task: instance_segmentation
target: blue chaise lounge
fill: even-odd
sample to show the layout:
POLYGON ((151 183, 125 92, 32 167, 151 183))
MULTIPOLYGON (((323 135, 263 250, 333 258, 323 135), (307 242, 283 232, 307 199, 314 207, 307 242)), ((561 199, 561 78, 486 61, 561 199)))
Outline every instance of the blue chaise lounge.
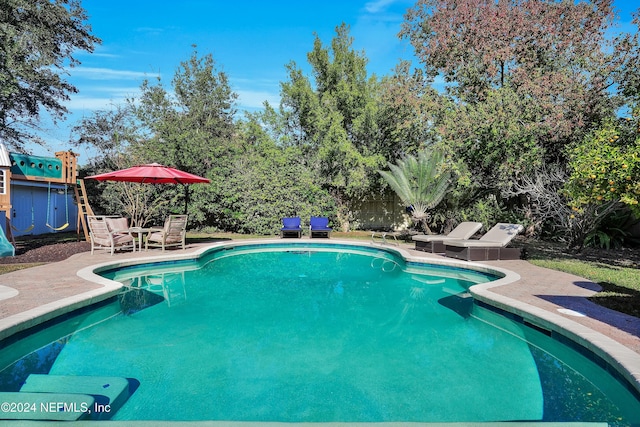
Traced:
POLYGON ((300 217, 288 217, 286 218, 282 218, 282 222, 283 226, 280 230, 281 238, 288 237, 292 237, 301 238, 302 234, 301 221, 300 217))
POLYGON ((310 238, 319 237, 324 237, 329 238, 333 228, 328 227, 329 219, 325 217, 319 217, 311 216, 310 221, 310 238))

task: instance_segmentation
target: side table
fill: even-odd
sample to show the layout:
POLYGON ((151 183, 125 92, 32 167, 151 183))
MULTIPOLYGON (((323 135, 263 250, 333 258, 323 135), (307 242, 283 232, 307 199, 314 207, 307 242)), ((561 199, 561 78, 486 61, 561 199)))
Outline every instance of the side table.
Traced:
POLYGON ((139 249, 140 253, 142 251, 143 245, 144 236, 151 231, 151 228, 137 227, 132 227, 128 229, 129 233, 134 237, 134 239, 138 241, 139 249))

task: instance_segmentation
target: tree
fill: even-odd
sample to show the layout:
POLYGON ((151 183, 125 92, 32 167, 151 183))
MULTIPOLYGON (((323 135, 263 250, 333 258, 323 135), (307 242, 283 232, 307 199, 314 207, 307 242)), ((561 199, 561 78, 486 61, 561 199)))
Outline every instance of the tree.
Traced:
POLYGON ((569 165, 571 174, 566 186, 566 190, 570 196, 575 211, 580 212, 584 207, 591 204, 600 205, 609 203, 621 203, 627 205, 640 218, 640 121, 637 117, 638 109, 631 117, 620 119, 616 122, 611 120, 606 121, 602 127, 591 132, 582 143, 575 145, 570 151, 570 161, 569 165))
POLYGON ((77 50, 92 52, 95 44, 102 42, 92 34, 90 26, 85 23, 87 16, 79 0, 3 0, 0 4, 0 138, 16 149, 23 150, 28 142, 38 142, 39 138, 33 133, 39 129, 39 121, 42 110, 48 112, 55 121, 63 118, 69 110, 62 103, 68 100, 70 94, 77 92, 77 88, 64 79, 65 66, 73 67, 80 63, 74 55, 77 50))
POLYGON ((140 224, 167 214, 167 205, 170 211, 182 212, 187 199, 191 225, 200 226, 219 223, 224 215, 217 209, 221 190, 231 173, 236 149, 235 100, 237 96, 231 89, 226 74, 218 70, 211 54, 200 58, 195 50, 189 60, 181 63, 172 80, 172 90, 165 88, 160 78, 155 83, 145 80, 141 86, 140 99, 129 99, 125 105, 119 105, 108 111, 99 111, 84 120, 73 129, 77 144, 88 144, 97 148, 100 158, 94 159, 94 172, 124 168, 136 164, 157 162, 212 179, 211 185, 180 188, 176 186, 146 186, 136 191, 122 184, 102 184, 103 204, 113 210, 123 210, 140 224))
MULTIPOLYGON (((141 162, 131 154, 131 147, 140 137, 140 130, 132 109, 125 105, 116 105, 110 110, 98 110, 91 116, 84 117, 72 130, 72 142, 77 146, 89 146, 96 151, 96 156, 82 169, 81 174, 90 175, 130 167, 141 162)), ((169 201, 158 190, 156 186, 119 182, 97 182, 93 180, 86 181, 90 205, 98 212, 119 213, 130 217, 133 225, 142 226, 153 219, 160 218, 169 201)))
POLYGON ((302 155, 300 147, 279 145, 264 129, 260 121, 260 113, 248 114, 247 119, 239 124, 239 131, 243 149, 238 151, 232 160, 231 169, 228 177, 220 186, 220 197, 217 202, 217 209, 224 213, 221 224, 224 229, 244 233, 275 234, 281 226, 281 218, 295 216, 308 218, 312 215, 335 216, 335 205, 331 196, 320 184, 314 171, 310 169, 301 161, 302 155))
MULTIPOLYGON (((222 213, 216 211, 215 207, 219 200, 219 191, 230 173, 236 145, 236 126, 234 122, 236 94, 231 88, 227 74, 218 70, 211 54, 200 57, 195 49, 190 59, 181 63, 172 80, 173 92, 165 88, 159 78, 156 85, 147 80, 142 83, 139 103, 129 103, 142 127, 142 135, 131 147, 131 154, 145 162, 159 162, 197 175, 206 176, 212 180, 211 184, 193 189, 189 188, 183 197, 191 197, 189 205, 190 222, 197 225, 214 224, 220 221, 222 213)), ((166 198, 178 201, 184 195, 172 186, 165 186, 162 191, 166 198)))
POLYGON ((393 161, 407 155, 415 154, 426 146, 433 144, 439 139, 436 127, 432 125, 437 123, 447 101, 430 85, 434 82, 420 69, 411 70, 411 66, 409 62, 404 61, 397 65, 393 75, 383 78, 380 87, 381 92, 378 123, 381 142, 381 151, 385 158, 393 161))
POLYGON ((161 161, 175 167, 199 175, 207 174, 230 146, 235 129, 234 121, 236 94, 230 87, 228 76, 224 72, 217 70, 216 63, 210 54, 200 58, 195 49, 190 59, 181 63, 172 80, 172 92, 165 89, 160 78, 155 86, 147 80, 142 83, 139 105, 132 105, 137 116, 147 131, 147 137, 141 139, 132 148, 150 160, 161 161))
POLYGON ((624 58, 621 65, 618 92, 632 104, 640 105, 640 8, 634 13, 632 22, 637 28, 634 34, 621 34, 616 40, 616 46, 619 46, 619 50, 624 53, 624 58))
POLYGON ((349 228, 352 204, 370 191, 376 184, 376 171, 385 161, 380 145, 381 141, 378 124, 378 84, 376 76, 368 77, 366 69, 367 60, 363 53, 352 50, 353 39, 349 35, 349 27, 344 24, 336 28, 336 37, 332 40, 330 48, 325 47, 317 36, 312 50, 307 56, 312 69, 314 85, 293 62, 288 65, 290 82, 282 83, 281 114, 287 119, 288 140, 301 147, 310 168, 314 169, 323 181, 323 185, 334 197, 338 210, 338 219, 345 230, 349 228))
POLYGON ((463 165, 456 165, 461 181, 467 182, 472 189, 497 194, 506 190, 524 176, 531 173, 543 164, 543 149, 540 143, 540 129, 533 124, 536 120, 537 111, 528 98, 520 97, 509 88, 487 90, 485 101, 479 103, 442 103, 443 110, 436 125, 441 137, 439 145, 449 156, 463 165))
POLYGON ((517 115, 522 121, 524 127, 534 128, 535 141, 545 159, 554 162, 562 161, 563 147, 581 138, 588 127, 609 115, 616 108, 615 99, 607 92, 619 79, 619 70, 632 46, 619 40, 611 42, 604 35, 612 25, 615 17, 611 0, 597 0, 580 2, 548 0, 506 0, 500 1, 476 0, 420 0, 408 11, 401 35, 410 40, 430 76, 441 75, 452 84, 448 86, 449 94, 459 102, 472 105, 483 103, 498 90, 507 88, 522 101, 520 105, 527 108, 517 115))
MULTIPOLYGON (((72 143, 76 146, 90 146, 97 152, 93 162, 102 164, 104 168, 122 167, 122 162, 119 158, 129 151, 130 147, 141 137, 139 128, 132 110, 126 105, 115 105, 109 110, 97 110, 92 115, 84 117, 72 129, 72 143)), ((125 157, 130 157, 128 153, 125 157)))
POLYGON ((627 117, 619 120, 607 119, 602 127, 592 131, 579 143, 568 149, 569 167, 542 168, 536 171, 535 176, 527 176, 520 180, 509 193, 513 196, 526 196, 530 202, 527 217, 537 226, 542 228, 546 227, 556 239, 566 242, 569 248, 582 249, 587 238, 592 235, 602 235, 607 245, 608 237, 598 229, 605 219, 625 206, 638 217, 640 213, 638 203, 640 199, 640 130, 638 120, 633 117, 627 117))
POLYGON ((430 232, 427 222, 429 217, 429 211, 437 206, 443 199, 450 185, 451 173, 445 169, 444 155, 440 151, 432 150, 423 150, 416 156, 408 156, 400 160, 395 164, 389 164, 390 171, 378 171, 396 193, 405 205, 410 207, 412 216, 417 223, 421 225, 426 231, 430 232))
MULTIPOLYGON (((612 38, 611 31, 616 18, 611 0, 574 1, 554 0, 419 0, 408 12, 400 34, 412 43, 428 78, 442 77, 446 83, 446 102, 441 102, 442 109, 431 124, 440 137, 439 145, 452 160, 460 184, 459 191, 466 190, 480 200, 488 195, 498 198, 502 205, 532 215, 538 207, 526 205, 535 202, 534 195, 523 192, 524 188, 539 188, 536 178, 537 171, 558 167, 564 171, 569 161, 569 148, 579 144, 592 129, 598 128, 629 99, 636 99, 637 80, 638 36, 625 34, 612 38)), ((556 216, 543 228, 588 229, 594 224, 589 217, 578 227, 556 216)), ((546 201, 553 203, 569 200, 567 195, 558 193, 546 201)), ((551 179, 547 188, 561 191, 563 184, 551 179)), ((595 215, 602 209, 587 209, 595 215)), ((541 218, 529 218, 535 222, 541 218)))

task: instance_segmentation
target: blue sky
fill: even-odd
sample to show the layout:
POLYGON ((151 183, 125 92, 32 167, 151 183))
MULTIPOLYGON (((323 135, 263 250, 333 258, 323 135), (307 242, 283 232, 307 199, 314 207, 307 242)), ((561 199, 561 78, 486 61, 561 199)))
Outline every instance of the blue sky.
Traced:
MULTIPOLYGON (((161 2, 154 0, 83 0, 82 4, 88 14, 93 33, 103 41, 92 54, 81 52, 76 56, 83 64, 70 70, 68 78, 79 90, 66 105, 72 113, 56 127, 48 125, 45 136, 47 147, 31 147, 34 154, 50 156, 55 151, 72 148, 69 141, 71 127, 84 116, 91 116, 94 110, 105 109, 137 94, 141 82, 146 78, 154 79, 158 75, 168 86, 180 63, 190 57, 195 43, 200 56, 211 53, 219 69, 227 73, 234 91, 239 94, 238 109, 258 109, 266 99, 276 106, 279 99, 279 83, 287 80, 285 65, 293 60, 302 68, 307 67, 306 56, 313 46, 315 32, 327 46, 335 34, 335 28, 343 22, 350 26, 355 48, 364 51, 369 61, 368 71, 380 75, 390 74, 400 58, 412 59, 412 47, 397 37, 406 9, 414 4, 414 0, 237 0, 188 0, 161 2)), ((632 1, 617 0, 615 4, 620 13, 622 30, 632 31, 630 12, 637 8, 632 1)), ((86 150, 75 150, 81 153, 80 163, 84 163, 90 155, 86 150)))

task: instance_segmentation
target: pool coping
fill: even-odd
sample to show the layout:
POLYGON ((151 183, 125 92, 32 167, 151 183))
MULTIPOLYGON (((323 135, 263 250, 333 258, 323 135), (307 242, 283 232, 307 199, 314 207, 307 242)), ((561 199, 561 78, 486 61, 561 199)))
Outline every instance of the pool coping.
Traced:
MULTIPOLYGON (((112 281, 104 282, 98 282, 102 287, 40 305, 34 308, 0 319, 0 341, 10 337, 18 333, 39 325, 60 316, 74 311, 103 301, 116 295, 120 292, 122 285, 112 281)), ((10 292, 5 289, 0 289, 0 301, 19 295, 19 292, 10 292)), ((0 288, 11 288, 8 286, 4 285, 0 285, 0 288)))
POLYGON ((491 291, 490 289, 508 284, 499 281, 475 285, 470 288, 470 292, 475 299, 503 311, 517 316, 533 326, 540 329, 553 332, 569 340, 594 354, 616 371, 620 375, 635 389, 636 394, 640 394, 640 355, 627 347, 599 332, 557 314, 491 291))
MULTIPOLYGON (((632 386, 640 394, 640 354, 607 336, 586 326, 539 307, 492 291, 494 288, 515 283, 520 279, 520 275, 510 270, 498 266, 425 255, 414 255, 407 249, 397 246, 360 241, 329 239, 310 240, 295 241, 308 245, 320 244, 341 245, 374 248, 396 253, 408 262, 427 263, 439 265, 467 268, 487 273, 497 273, 504 276, 498 280, 470 287, 469 291, 475 299, 503 311, 520 317, 533 325, 558 334, 576 343, 604 360, 632 386)), ((121 283, 112 281, 94 273, 104 269, 130 266, 145 263, 196 259, 204 253, 216 248, 281 243, 288 243, 280 239, 247 240, 219 242, 198 247, 194 250, 186 252, 156 253, 150 256, 113 259, 80 268, 76 273, 77 277, 100 286, 99 288, 51 302, 23 312, 0 319, 0 341, 24 330, 80 308, 94 304, 117 295, 123 287, 121 283)), ((10 287, 0 285, 0 301, 15 296, 10 287)))

